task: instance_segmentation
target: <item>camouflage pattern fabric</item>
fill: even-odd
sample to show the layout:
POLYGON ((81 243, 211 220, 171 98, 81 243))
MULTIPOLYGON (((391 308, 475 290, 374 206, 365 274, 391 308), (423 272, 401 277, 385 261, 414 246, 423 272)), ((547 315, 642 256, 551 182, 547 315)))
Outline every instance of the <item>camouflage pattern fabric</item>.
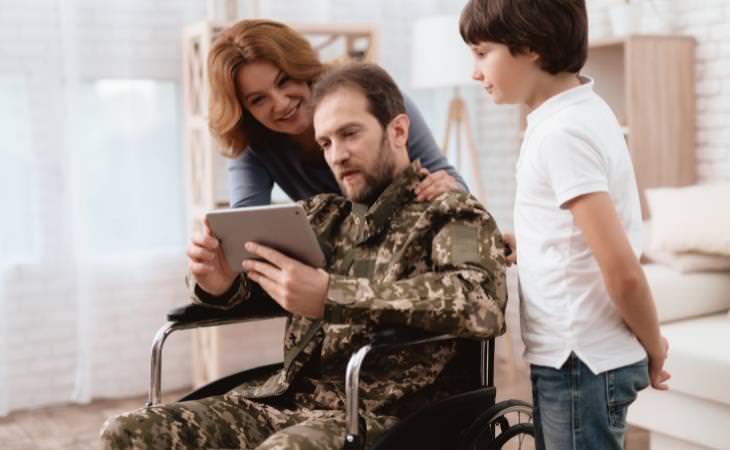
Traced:
MULTIPOLYGON (((493 218, 473 196, 463 192, 445 192, 431 202, 416 202, 413 190, 421 178, 417 160, 369 208, 336 195, 322 194, 302 202, 325 254, 331 281, 322 321, 289 314, 284 343, 284 368, 269 377, 244 384, 223 396, 141 410, 108 421, 101 438, 108 448, 149 448, 215 447, 254 448, 268 436, 261 448, 330 448, 322 434, 336 433, 334 448, 340 448, 344 435, 345 370, 350 355, 367 342, 367 337, 378 325, 406 325, 430 331, 463 336, 490 337, 504 333, 506 297, 504 243, 493 218), (294 406, 284 411, 265 406, 265 400, 285 393, 294 406), (311 440, 311 446, 287 443, 293 438, 311 440)), ((368 355, 360 375, 361 414, 378 430, 386 429, 417 406, 459 391, 444 370, 457 353, 455 343, 436 343, 394 352, 368 355)), ((193 301, 224 309, 249 300, 276 304, 243 276, 225 298, 212 299, 190 282, 193 301)), ((368 428, 368 441, 374 435, 368 428)))
MULTIPOLYGON (((273 450, 279 449, 323 450, 327 449, 340 450, 346 430, 344 412, 337 410, 311 410, 306 408, 278 409, 259 402, 252 401, 233 391, 221 396, 210 397, 202 400, 145 408, 116 417, 105 424, 104 443, 107 448, 143 449, 208 449, 212 448, 273 450)), ((395 417, 367 415, 365 419, 370 443, 398 421, 395 417)))

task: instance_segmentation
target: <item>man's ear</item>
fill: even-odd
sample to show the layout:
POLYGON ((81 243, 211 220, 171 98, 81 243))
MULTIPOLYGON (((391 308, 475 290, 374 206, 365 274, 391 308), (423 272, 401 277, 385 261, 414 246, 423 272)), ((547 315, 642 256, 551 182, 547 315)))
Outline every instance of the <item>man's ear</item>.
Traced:
POLYGON ((401 113, 392 119, 388 126, 389 138, 394 145, 401 147, 405 147, 407 142, 409 130, 409 119, 406 113, 401 113))

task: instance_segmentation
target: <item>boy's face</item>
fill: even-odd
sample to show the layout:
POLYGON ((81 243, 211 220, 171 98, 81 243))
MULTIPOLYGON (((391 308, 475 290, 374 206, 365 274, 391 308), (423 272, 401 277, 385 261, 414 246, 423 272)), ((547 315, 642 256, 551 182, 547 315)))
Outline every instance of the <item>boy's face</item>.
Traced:
POLYGON ((513 55, 505 44, 491 42, 482 42, 475 45, 470 45, 474 62, 473 79, 479 82, 492 97, 496 104, 524 104, 530 96, 540 70, 537 64, 538 55, 530 52, 513 55))

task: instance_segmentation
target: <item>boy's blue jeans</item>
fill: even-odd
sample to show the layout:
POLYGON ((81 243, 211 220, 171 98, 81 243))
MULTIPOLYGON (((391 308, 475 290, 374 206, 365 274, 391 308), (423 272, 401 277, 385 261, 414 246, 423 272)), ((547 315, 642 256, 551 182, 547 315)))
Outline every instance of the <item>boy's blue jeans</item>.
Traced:
POLYGON ((639 391, 647 387, 649 383, 648 364, 646 359, 636 363, 595 375, 590 370, 573 352, 561 369, 531 365, 531 379, 533 388, 534 420, 536 431, 536 450, 578 450, 623 449, 624 437, 627 428, 626 415, 628 407, 636 398, 639 391))

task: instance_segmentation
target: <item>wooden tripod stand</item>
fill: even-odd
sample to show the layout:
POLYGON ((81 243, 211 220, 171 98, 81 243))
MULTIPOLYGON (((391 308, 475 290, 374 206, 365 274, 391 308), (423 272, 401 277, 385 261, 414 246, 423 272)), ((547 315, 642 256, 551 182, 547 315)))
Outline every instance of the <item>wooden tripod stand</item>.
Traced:
POLYGON ((459 93, 459 87, 454 87, 454 97, 450 101, 442 149, 443 153, 448 156, 450 136, 452 128, 456 128, 455 139, 455 159, 454 163, 458 171, 461 167, 462 151, 461 141, 462 135, 462 126, 465 131, 466 148, 471 164, 473 181, 475 185, 475 195, 482 203, 486 203, 479 167, 478 158, 472 138, 471 129, 467 110, 464 102, 459 93))

